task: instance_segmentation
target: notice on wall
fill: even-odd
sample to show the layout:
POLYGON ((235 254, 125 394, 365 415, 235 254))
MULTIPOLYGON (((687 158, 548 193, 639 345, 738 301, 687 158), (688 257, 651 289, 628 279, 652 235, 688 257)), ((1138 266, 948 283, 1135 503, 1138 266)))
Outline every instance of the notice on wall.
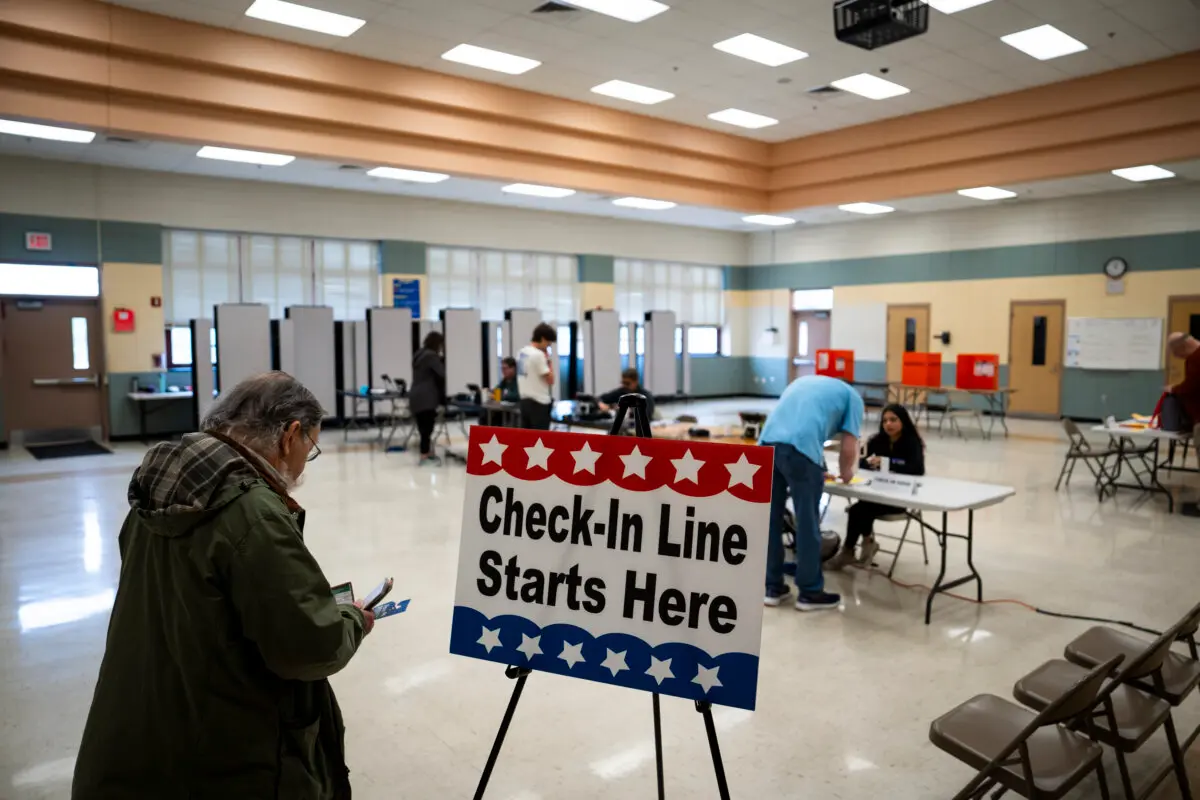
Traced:
POLYGON ((451 653, 626 687, 748 709, 755 707, 773 456, 771 447, 577 434, 473 426, 470 434, 459 568, 450 644, 451 653))
POLYGON ((420 281, 416 279, 393 279, 393 308, 408 308, 412 313, 412 318, 416 320, 421 318, 420 289, 420 281))

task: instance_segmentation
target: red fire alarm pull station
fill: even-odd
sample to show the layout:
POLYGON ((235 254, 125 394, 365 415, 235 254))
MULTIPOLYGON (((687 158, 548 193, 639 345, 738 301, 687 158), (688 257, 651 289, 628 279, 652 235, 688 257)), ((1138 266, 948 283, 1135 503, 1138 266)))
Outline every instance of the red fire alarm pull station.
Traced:
POLYGON ((133 332, 135 329, 135 317, 134 313, 131 309, 119 308, 113 309, 113 331, 117 333, 128 332, 133 332))

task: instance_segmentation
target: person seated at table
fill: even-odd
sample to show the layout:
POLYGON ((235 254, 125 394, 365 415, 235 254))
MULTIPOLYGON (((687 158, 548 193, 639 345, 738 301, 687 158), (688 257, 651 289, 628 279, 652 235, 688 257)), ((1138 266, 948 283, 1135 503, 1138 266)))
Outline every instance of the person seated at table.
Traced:
POLYGON ((629 394, 643 394, 646 399, 646 411, 648 419, 654 419, 654 396, 640 384, 638 371, 632 367, 622 372, 621 383, 619 387, 599 396, 599 406, 601 410, 608 411, 618 404, 622 396, 629 394))
POLYGON ((409 406, 419 434, 420 446, 420 459, 417 466, 429 464, 440 465, 441 461, 433 451, 432 436, 437 418, 437 408, 445 402, 445 386, 444 337, 440 332, 432 331, 425 338, 421 348, 413 355, 413 379, 409 394, 409 406))
POLYGON ((505 357, 501 363, 501 380, 496 388, 500 393, 500 402, 519 402, 520 398, 517 381, 517 361, 511 357, 505 357))
MULTIPOLYGON (((882 409, 880 431, 869 440, 865 455, 860 461, 860 469, 879 471, 882 467, 882 459, 888 459, 888 472, 910 475, 921 475, 925 474, 924 457, 924 443, 906 408, 898 404, 891 404, 882 409)), ((903 508, 867 501, 858 501, 848 508, 847 532, 843 547, 827 564, 831 570, 840 570, 853 563, 869 568, 879 548, 873 533, 873 522, 880 517, 903 512, 903 508), (862 537, 861 555, 855 561, 855 546, 862 537)))

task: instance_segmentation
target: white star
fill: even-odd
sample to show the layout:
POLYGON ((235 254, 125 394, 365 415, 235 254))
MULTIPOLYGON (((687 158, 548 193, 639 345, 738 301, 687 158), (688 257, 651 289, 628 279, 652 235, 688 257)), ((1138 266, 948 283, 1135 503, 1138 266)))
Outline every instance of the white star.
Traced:
POLYGON ((481 637, 476 642, 484 646, 489 654, 494 647, 503 647, 499 637, 499 628, 492 630, 483 625, 481 637))
POLYGON ((522 633, 522 644, 515 649, 525 655, 526 660, 530 660, 536 655, 543 654, 540 645, 540 635, 532 638, 522 633))
POLYGON ((751 464, 743 453, 735 464, 727 464, 726 467, 730 474, 730 478, 729 489, 738 484, 753 488, 753 479, 756 472, 760 469, 760 465, 751 464))
POLYGON ((535 467, 540 467, 548 470, 548 460, 554 449, 544 446, 540 437, 533 447, 524 448, 527 455, 527 468, 532 469, 535 467))
POLYGON ((606 648, 606 657, 601 666, 610 670, 614 678, 620 672, 629 669, 625 662, 625 657, 627 650, 617 653, 606 648))
POLYGON ((719 687, 723 686, 718 677, 719 666, 709 669, 698 664, 698 671, 696 677, 691 681, 701 686, 706 694, 714 687, 719 687))
POLYGON ((630 454, 620 456, 625 466, 623 477, 626 478, 633 474, 645 480, 645 470, 647 465, 653 458, 641 454, 639 449, 636 445, 634 449, 630 454))
POLYGON ((601 454, 591 449, 589 443, 585 442, 583 446, 580 450, 572 452, 575 462, 574 474, 585 471, 595 475, 596 463, 601 454))
POLYGON ((558 657, 566 662, 570 670, 575 664, 586 661, 581 651, 582 651, 582 642, 578 644, 570 644, 564 641, 562 651, 558 657))
POLYGON ((670 459, 676 470, 675 482, 691 481, 694 485, 698 483, 698 473, 705 462, 694 458, 689 450, 685 450, 684 457, 677 459, 670 459))
POLYGON ((666 679, 675 677, 670 668, 672 659, 659 660, 651 655, 651 665, 646 674, 654 677, 659 685, 666 679))
POLYGON ((501 458, 507 445, 500 444, 496 435, 493 435, 490 442, 480 444, 480 448, 483 452, 483 458, 482 465, 486 465, 489 463, 501 464, 501 458))

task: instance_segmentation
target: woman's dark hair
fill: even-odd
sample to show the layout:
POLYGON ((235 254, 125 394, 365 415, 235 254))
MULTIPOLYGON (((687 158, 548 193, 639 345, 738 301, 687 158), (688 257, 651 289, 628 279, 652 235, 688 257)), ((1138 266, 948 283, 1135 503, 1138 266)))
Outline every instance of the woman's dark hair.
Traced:
POLYGON ((921 436, 907 409, 901 404, 892 403, 885 406, 880 413, 880 420, 879 435, 887 436, 883 426, 883 415, 889 412, 893 414, 900 420, 902 427, 900 439, 912 439, 918 442, 923 441, 921 436))
POLYGON ((428 333, 423 341, 423 348, 436 353, 442 349, 444 342, 444 337, 442 333, 435 331, 428 333))
POLYGON ((533 342, 546 341, 552 343, 557 342, 557 333, 554 327, 544 322, 536 326, 533 331, 531 341, 533 342))

